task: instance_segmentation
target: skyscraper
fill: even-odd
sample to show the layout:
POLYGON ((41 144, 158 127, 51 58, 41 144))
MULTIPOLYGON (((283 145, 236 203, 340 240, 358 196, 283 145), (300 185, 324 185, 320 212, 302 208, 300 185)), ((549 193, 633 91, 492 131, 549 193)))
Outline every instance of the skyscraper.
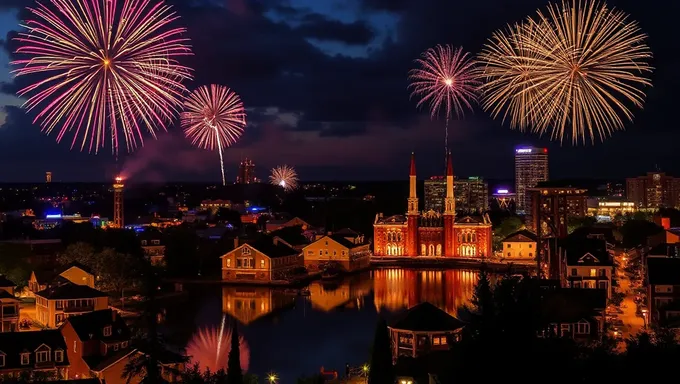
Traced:
POLYGON ((530 195, 526 189, 535 187, 539 182, 547 181, 549 177, 548 154, 547 148, 522 147, 515 150, 515 177, 517 202, 517 211, 523 213, 531 208, 530 195))
POLYGON ((635 203, 636 207, 644 209, 655 209, 661 207, 675 208, 680 206, 680 178, 676 178, 669 176, 662 172, 650 172, 645 176, 641 176, 633 178, 628 178, 626 181, 627 199, 635 203))
POLYGON ((446 179, 442 176, 434 176, 424 182, 424 211, 430 211, 430 210, 441 213, 444 212, 444 201, 446 194, 446 179))
POLYGON ((480 177, 470 177, 466 179, 459 179, 455 181, 455 191, 456 207, 458 211, 469 213, 474 212, 481 213, 487 211, 489 198, 488 189, 488 183, 480 177))
POLYGON ((255 175, 255 165, 250 159, 246 158, 240 163, 237 179, 236 182, 239 184, 250 184, 256 182, 255 175))

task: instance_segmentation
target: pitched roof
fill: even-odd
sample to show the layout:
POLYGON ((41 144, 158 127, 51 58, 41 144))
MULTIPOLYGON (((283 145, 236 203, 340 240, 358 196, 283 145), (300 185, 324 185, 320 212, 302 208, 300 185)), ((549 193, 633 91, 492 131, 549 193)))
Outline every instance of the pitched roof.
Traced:
POLYGON ((406 223, 407 219, 404 215, 392 215, 394 216, 384 217, 378 217, 376 221, 376 224, 402 224, 406 223))
POLYGON ((362 234, 350 228, 343 228, 339 230, 334 232, 333 234, 340 235, 347 237, 356 237, 361 235, 362 234))
POLYGON ((37 282, 41 285, 47 284, 53 281, 53 279, 59 274, 54 270, 41 269, 39 270, 33 270, 33 272, 32 272, 35 276, 37 282))
POLYGON ((57 274, 60 274, 72 268, 78 268, 89 274, 93 274, 90 268, 78 262, 74 261, 63 266, 58 270, 57 274))
POLYGON ((66 320, 74 329, 81 341, 94 340, 106 341, 129 340, 131 335, 130 331, 122 317, 111 309, 107 309, 90 312, 80 315, 68 317, 66 320), (110 336, 105 336, 103 332, 106 326, 112 327, 110 336))
POLYGON ((453 331, 463 327, 464 323, 428 302, 423 302, 411 308, 392 324, 391 328, 403 330, 427 332, 446 331, 453 331))
POLYGON ((456 216, 454 223, 458 224, 477 225, 484 225, 486 224, 490 226, 491 222, 487 214, 483 214, 481 215, 472 215, 456 216))
POLYGON ((502 242, 537 242, 537 236, 532 232, 526 229, 523 229, 518 231, 511 234, 502 240, 502 242))
POLYGON ((67 299, 77 299, 90 298, 107 297, 108 295, 96 289, 83 285, 78 285, 70 282, 68 283, 48 288, 34 294, 37 296, 43 297, 50 300, 67 299))
POLYGON ((275 236, 280 238, 289 244, 293 246, 305 245, 309 244, 309 239, 302 234, 301 226, 293 226, 291 227, 284 227, 270 233, 271 236, 275 236))
MULTIPOLYGON (((233 252, 244 247, 250 246, 251 247, 265 255, 271 258, 275 258, 298 255, 300 252, 289 246, 283 241, 275 241, 275 239, 270 236, 262 236, 255 240, 242 245, 231 252, 233 252)), ((225 254, 221 257, 227 256, 225 254)))
POLYGON ((17 285, 17 284, 13 282, 3 275, 0 274, 0 287, 6 288, 7 287, 16 287, 17 285))
POLYGON ((43 330, 41 331, 13 332, 8 332, 0 333, 0 351, 5 354, 5 366, 1 369, 11 369, 15 368, 22 369, 35 367, 36 359, 35 351, 44 344, 53 352, 58 349, 64 350, 62 362, 56 362, 53 354, 50 359, 54 361, 57 367, 68 366, 69 364, 66 348, 66 343, 63 336, 59 330, 43 330), (30 365, 21 365, 21 353, 29 352, 30 365))
POLYGON ((19 301, 19 299, 15 297, 15 296, 8 292, 0 289, 0 299, 15 299, 13 300, 19 301))
POLYGON ((543 297, 541 303, 541 310, 542 320, 547 323, 562 322, 577 322, 583 319, 590 319, 597 315, 601 315, 607 303, 607 291, 602 289, 561 288, 557 289, 544 291, 543 297))
POLYGON ((333 234, 325 236, 329 238, 330 238, 344 247, 350 249, 366 245, 368 243, 362 242, 360 242, 356 243, 350 240, 345 236, 337 234, 333 234))
POLYGON ((566 244, 564 248, 566 252, 566 260, 568 266, 613 266, 613 261, 607 249, 607 244, 605 240, 601 239, 582 238, 577 241, 571 241, 566 244))
POLYGON ((680 259, 672 258, 662 258, 647 258, 647 274, 649 283, 656 285, 680 285, 680 259))

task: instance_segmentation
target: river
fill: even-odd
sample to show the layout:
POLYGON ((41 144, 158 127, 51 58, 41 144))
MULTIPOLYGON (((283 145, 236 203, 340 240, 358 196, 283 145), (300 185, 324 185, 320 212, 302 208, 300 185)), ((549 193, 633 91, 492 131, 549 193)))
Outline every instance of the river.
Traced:
POLYGON ((298 377, 316 374, 322 366, 343 373, 345 362, 357 367, 368 360, 376 323, 380 314, 389 321, 405 310, 426 300, 456 317, 457 309, 470 301, 478 272, 471 270, 418 270, 394 268, 381 269, 350 276, 337 283, 314 282, 309 285, 310 296, 299 296, 279 288, 224 285, 205 285, 183 286, 188 293, 183 299, 174 301, 164 309, 163 322, 169 343, 185 345, 188 353, 203 366, 212 369, 226 367, 231 325, 235 321, 243 339, 241 351, 242 366, 260 377, 274 371, 283 383, 293 383, 298 377))

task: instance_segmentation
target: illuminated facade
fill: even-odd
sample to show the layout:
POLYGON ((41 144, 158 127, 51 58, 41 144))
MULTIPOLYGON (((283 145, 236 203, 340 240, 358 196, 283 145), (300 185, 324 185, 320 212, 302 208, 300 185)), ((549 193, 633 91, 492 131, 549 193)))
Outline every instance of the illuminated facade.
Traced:
POLYGON ((448 160, 446 182, 446 196, 444 200, 444 212, 440 213, 432 210, 422 212, 418 211, 418 198, 416 192, 416 175, 415 156, 412 154, 410 169, 410 191, 408 201, 408 209, 406 215, 396 215, 384 218, 381 213, 377 215, 374 224, 374 256, 400 256, 415 257, 419 256, 436 257, 484 257, 492 255, 492 229, 491 222, 487 214, 477 215, 466 215, 456 216, 456 203, 454 195, 454 180, 452 162, 449 154, 448 160))
POLYGON ((516 209, 520 212, 524 212, 531 209, 530 195, 527 190, 534 187, 541 182, 547 181, 549 176, 548 165, 548 152, 547 148, 524 147, 515 149, 515 163, 516 203, 516 209))
POLYGON ((116 177, 113 185, 114 191, 114 216, 113 221, 114 225, 118 228, 124 228, 124 218, 123 214, 124 206, 124 201, 123 194, 124 188, 123 179, 120 177, 116 177))
POLYGON ((491 201, 493 206, 492 209, 506 210, 509 211, 514 212, 516 208, 516 194, 511 192, 508 189, 502 188, 496 191, 491 197, 491 201))
POLYGON ((238 174, 236 182, 238 184, 251 184, 256 182, 255 173, 255 164, 250 159, 246 158, 240 163, 239 168, 238 174))
POLYGON ((527 193, 532 195, 531 200, 532 205, 526 220, 528 229, 535 233, 540 233, 541 238, 552 238, 550 237, 565 238, 568 234, 568 217, 582 217, 586 216, 587 208, 587 190, 573 187, 536 187, 538 188, 528 188, 527 193))
POLYGON ((446 179, 442 176, 434 176, 424 182, 424 211, 444 212, 444 200, 446 196, 446 179))
POLYGON ((593 216, 597 218, 598 221, 611 221, 618 215, 624 215, 636 213, 637 208, 634 202, 630 201, 612 200, 607 200, 595 198, 592 198, 587 201, 588 206, 587 211, 589 216, 593 216))
POLYGON ((52 172, 48 172, 50 171, 46 172, 46 183, 51 183, 52 181, 52 172))
POLYGON ((680 207, 680 178, 672 177, 660 172, 652 172, 644 176, 626 179, 627 199, 635 204, 638 208, 645 209, 655 209, 661 207, 675 208, 680 207))

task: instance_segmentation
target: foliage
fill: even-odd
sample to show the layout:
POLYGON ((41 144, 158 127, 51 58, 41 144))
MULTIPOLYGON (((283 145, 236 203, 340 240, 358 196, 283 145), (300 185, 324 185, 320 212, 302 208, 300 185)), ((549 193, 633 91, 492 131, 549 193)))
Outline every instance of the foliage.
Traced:
MULTIPOLYGON (((198 363, 189 367, 183 372, 181 374, 181 382, 189 384, 227 384, 227 375, 224 369, 221 369, 216 372, 212 372, 208 369, 204 371, 201 370, 198 363)), ((259 384, 258 376, 253 374, 245 374, 243 380, 243 384, 259 384)))
POLYGON ((516 216, 510 216, 503 219, 500 224, 493 228, 493 246, 495 250, 501 250, 502 246, 502 240, 508 236, 518 231, 524 227, 522 220, 516 216))
POLYGON ((243 375, 240 362, 240 343, 237 324, 234 322, 232 335, 231 340, 231 348, 228 356, 227 371, 227 384, 243 384, 243 375))
POLYGON ((378 322, 374 338, 373 349, 371 357, 370 368, 368 379, 369 384, 390 384, 394 382, 394 375, 392 357, 392 351, 390 343, 390 339, 386 321, 381 317, 378 322))
POLYGON ((297 383, 298 384, 323 384, 325 383, 325 379, 322 374, 318 374, 313 376, 305 377, 298 378, 297 383))
POLYGON ((31 254, 30 250, 26 245, 19 244, 1 243, 0 248, 0 275, 4 275, 10 280, 16 284, 19 290, 26 286, 28 283, 32 269, 28 259, 31 254))
POLYGON ((644 220, 629 220, 621 227, 620 231, 623 237, 623 246, 627 248, 635 247, 641 245, 647 245, 647 241, 649 237, 663 232, 663 228, 651 222, 644 220))
POLYGON ((619 292, 613 292, 609 300, 609 304, 619 307, 621 305, 625 297, 625 293, 619 292))
POLYGON ((569 217, 567 223, 568 232, 569 234, 573 233, 576 229, 583 227, 591 227, 597 223, 597 218, 590 216, 584 217, 569 217))

